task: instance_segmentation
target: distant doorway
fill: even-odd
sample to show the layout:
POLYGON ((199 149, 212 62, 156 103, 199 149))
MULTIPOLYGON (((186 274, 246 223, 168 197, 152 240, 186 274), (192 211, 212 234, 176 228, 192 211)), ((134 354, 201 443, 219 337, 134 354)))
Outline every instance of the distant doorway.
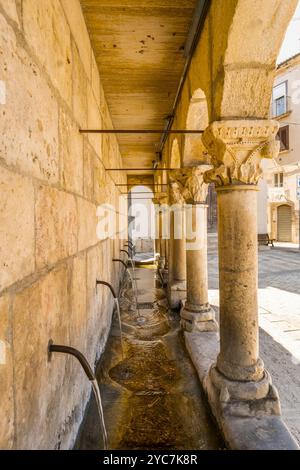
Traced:
POLYGON ((277 207, 277 241, 282 242, 291 242, 292 236, 292 215, 291 206, 287 205, 282 205, 277 207))

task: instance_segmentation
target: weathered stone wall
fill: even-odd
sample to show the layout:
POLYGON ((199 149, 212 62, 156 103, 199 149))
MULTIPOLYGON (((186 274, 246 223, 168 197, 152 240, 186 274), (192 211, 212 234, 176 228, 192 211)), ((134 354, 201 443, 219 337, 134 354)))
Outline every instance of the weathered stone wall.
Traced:
POLYGON ((99 241, 96 236, 96 206, 104 202, 118 206, 118 190, 114 183, 124 183, 122 174, 104 172, 107 166, 119 167, 122 163, 115 136, 81 135, 78 128, 95 128, 112 126, 96 63, 78 0, 0 0, 0 78, 2 86, 6 88, 6 102, 0 106, 0 306, 0 448, 39 449, 70 448, 74 441, 90 392, 89 384, 75 359, 57 355, 47 362, 47 347, 50 337, 56 342, 74 346, 86 354, 93 365, 103 349, 109 331, 113 303, 109 291, 95 286, 97 277, 113 282, 117 286, 120 268, 111 262, 112 257, 118 255, 122 241, 118 239, 99 241))

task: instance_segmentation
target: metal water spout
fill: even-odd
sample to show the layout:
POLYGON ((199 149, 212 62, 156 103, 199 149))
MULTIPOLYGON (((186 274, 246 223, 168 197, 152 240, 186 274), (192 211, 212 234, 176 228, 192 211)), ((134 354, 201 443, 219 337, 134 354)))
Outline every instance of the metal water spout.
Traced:
POLYGON ((122 332, 122 328, 121 315, 119 301, 118 297, 112 285, 106 281, 96 280, 96 286, 98 285, 102 285, 107 286, 110 290, 113 296, 117 310, 118 319, 120 332, 121 348, 122 355, 122 359, 124 359, 123 337, 122 332))
POLYGON ((133 243, 129 241, 127 241, 129 242, 123 245, 126 247, 128 247, 131 253, 132 258, 133 257, 135 253, 135 248, 133 243))
POLYGON ((112 259, 113 262, 120 262, 125 268, 125 272, 127 272, 130 278, 130 280, 132 287, 135 292, 136 308, 136 310, 139 317, 140 315, 140 314, 138 306, 138 295, 136 286, 133 281, 133 277, 132 277, 127 265, 123 260, 116 258, 112 259))
POLYGON ((126 263, 123 260, 115 258, 113 258, 112 261, 114 262, 118 262, 122 263, 125 268, 125 271, 124 272, 121 280, 120 283, 122 286, 123 280, 126 272, 127 270, 128 272, 127 267, 126 263))
POLYGON ((130 255, 130 257, 133 257, 133 252, 130 246, 126 244, 124 245, 127 249, 128 248, 130 255))
POLYGON ((130 261, 133 271, 134 274, 135 268, 135 267, 133 259, 130 255, 128 251, 124 249, 121 249, 120 252, 125 252, 123 253, 127 254, 129 262, 130 261))
POLYGON ((91 382, 93 391, 97 405, 101 426, 102 434, 103 438, 104 448, 106 451, 108 448, 108 441, 106 428, 105 423, 102 403, 100 391, 98 383, 95 375, 89 363, 83 354, 78 350, 72 347, 63 345, 55 345, 51 339, 48 344, 48 357, 50 362, 53 352, 61 353, 71 355, 77 359, 82 367, 89 381, 91 382))
POLYGON ((124 252, 128 257, 129 262, 130 261, 132 269, 132 273, 133 275, 132 279, 134 282, 135 290, 136 294, 136 298, 137 300, 138 292, 137 281, 135 275, 135 267, 134 262, 132 258, 131 256, 130 258, 129 252, 127 250, 121 249, 120 252, 124 252))

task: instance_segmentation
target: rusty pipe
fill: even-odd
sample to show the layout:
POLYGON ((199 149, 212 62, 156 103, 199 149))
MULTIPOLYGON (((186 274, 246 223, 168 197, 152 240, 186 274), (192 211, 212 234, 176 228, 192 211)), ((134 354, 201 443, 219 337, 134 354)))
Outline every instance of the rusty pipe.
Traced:
POLYGON ((92 381, 96 379, 95 375, 90 366, 87 360, 83 354, 81 352, 74 348, 69 346, 52 344, 54 343, 51 339, 48 344, 48 357, 50 361, 53 352, 55 352, 72 355, 73 356, 79 361, 86 375, 90 381, 92 381))
POLYGON ((112 286, 112 285, 105 281, 96 280, 96 285, 103 285, 107 286, 110 290, 114 298, 116 299, 119 297, 116 294, 116 293, 113 287, 112 286))
POLYGON ((115 258, 111 260, 114 262, 118 262, 122 263, 126 270, 128 269, 126 264, 123 260, 115 258))

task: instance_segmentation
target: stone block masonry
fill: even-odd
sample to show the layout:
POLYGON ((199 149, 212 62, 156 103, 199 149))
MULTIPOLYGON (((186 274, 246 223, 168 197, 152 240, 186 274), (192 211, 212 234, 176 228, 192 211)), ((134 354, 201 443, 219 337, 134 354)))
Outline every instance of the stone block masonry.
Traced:
POLYGON ((78 132, 81 127, 111 127, 111 120, 81 9, 79 0, 24 0, 20 2, 12 0, 0 0, 0 80, 5 86, 5 102, 0 104, 0 392, 1 396, 0 417, 0 449, 67 449, 72 447, 88 401, 90 389, 78 365, 72 358, 56 357, 49 363, 47 356, 48 339, 78 348, 87 356, 93 366, 103 350, 110 327, 113 304, 109 291, 96 287, 96 277, 112 282, 116 288, 119 281, 119 271, 110 260, 118 254, 123 242, 119 239, 99 241, 96 237, 96 207, 103 202, 116 205, 119 193, 114 183, 126 183, 125 174, 116 172, 111 176, 104 172, 105 161, 114 167, 121 167, 121 158, 116 137, 106 136, 105 141, 99 136, 83 136, 78 132))

